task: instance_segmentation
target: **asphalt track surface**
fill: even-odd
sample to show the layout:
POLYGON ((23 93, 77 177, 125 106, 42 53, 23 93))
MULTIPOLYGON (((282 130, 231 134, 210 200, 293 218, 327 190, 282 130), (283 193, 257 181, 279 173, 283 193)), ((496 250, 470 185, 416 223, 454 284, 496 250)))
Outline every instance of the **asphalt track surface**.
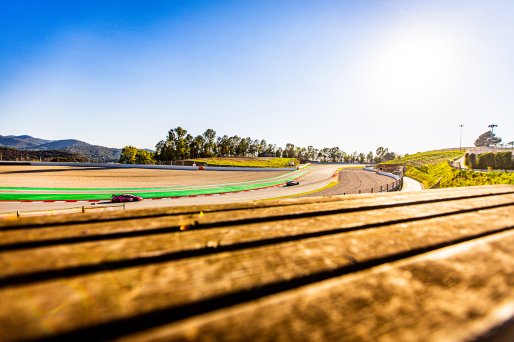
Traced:
MULTIPOLYGON (((370 172, 356 169, 343 170, 339 175, 340 183, 334 187, 320 191, 316 191, 328 185, 337 175, 337 170, 343 165, 316 165, 309 167, 307 173, 298 178, 300 184, 296 186, 289 186, 279 185, 260 189, 221 194, 185 197, 165 198, 125 204, 126 209, 132 209, 158 207, 211 204, 234 203, 285 197, 323 196, 342 194, 350 188, 357 193, 360 185, 363 193, 370 184, 382 184, 391 183, 393 179, 370 172), (304 193, 312 193, 307 195, 304 193)), ((93 203, 85 202, 14 202, 2 201, 0 205, 0 213, 18 211, 49 210, 84 207, 97 208, 112 205, 111 201, 101 201, 93 203)), ((355 167, 355 164, 342 167, 355 167)))
POLYGON ((380 192, 381 189, 386 190, 387 186, 392 187, 395 182, 393 178, 360 169, 348 169, 339 171, 338 182, 336 185, 307 196, 332 196, 336 195, 380 192))

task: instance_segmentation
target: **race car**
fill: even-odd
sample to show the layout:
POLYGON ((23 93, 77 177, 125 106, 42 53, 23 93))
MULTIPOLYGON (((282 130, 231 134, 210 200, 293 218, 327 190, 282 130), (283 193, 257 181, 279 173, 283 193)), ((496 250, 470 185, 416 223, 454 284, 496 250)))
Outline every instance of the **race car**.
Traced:
POLYGON ((120 195, 112 195, 112 197, 111 201, 114 202, 130 202, 141 201, 144 199, 140 196, 138 196, 130 194, 122 194, 120 195))
POLYGON ((290 180, 286 182, 286 186, 290 186, 299 185, 299 181, 295 180, 290 180))

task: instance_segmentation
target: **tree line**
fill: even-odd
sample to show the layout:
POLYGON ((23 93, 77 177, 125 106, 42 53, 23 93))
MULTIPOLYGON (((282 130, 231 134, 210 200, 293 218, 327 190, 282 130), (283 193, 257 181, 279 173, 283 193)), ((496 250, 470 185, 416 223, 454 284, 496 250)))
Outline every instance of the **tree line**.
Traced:
MULTIPOLYGON (((0 146, 0 161, 33 161, 56 162, 88 162, 88 158, 82 155, 70 152, 59 150, 20 150, 18 149, 0 146)), ((96 163, 99 160, 95 160, 96 163)))
POLYGON ((311 145, 304 147, 296 146, 289 142, 283 147, 270 143, 263 139, 253 139, 249 137, 230 136, 226 135, 218 136, 213 129, 208 129, 201 135, 193 136, 181 127, 168 130, 167 137, 157 143, 155 154, 130 146, 125 147, 121 153, 120 163, 133 163, 144 164, 155 163, 168 164, 178 160, 219 157, 273 157, 296 158, 302 162, 309 161, 332 162, 367 163, 382 162, 400 157, 399 155, 383 147, 378 147, 374 154, 371 150, 367 154, 356 152, 348 153, 337 147, 316 148, 311 145))

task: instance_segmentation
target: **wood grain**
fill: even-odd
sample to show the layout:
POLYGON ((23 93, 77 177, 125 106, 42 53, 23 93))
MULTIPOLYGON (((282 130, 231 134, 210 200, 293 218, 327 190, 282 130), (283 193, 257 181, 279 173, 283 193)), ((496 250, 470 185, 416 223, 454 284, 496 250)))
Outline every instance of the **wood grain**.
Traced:
POLYGON ((24 219, 0 226, 0 340, 63 339, 87 338, 153 340, 415 340, 420 339, 461 341, 479 336, 501 324, 500 313, 507 319, 513 317, 514 308, 514 186, 491 186, 410 193, 280 200, 255 203, 104 213, 88 221, 87 215, 24 219))

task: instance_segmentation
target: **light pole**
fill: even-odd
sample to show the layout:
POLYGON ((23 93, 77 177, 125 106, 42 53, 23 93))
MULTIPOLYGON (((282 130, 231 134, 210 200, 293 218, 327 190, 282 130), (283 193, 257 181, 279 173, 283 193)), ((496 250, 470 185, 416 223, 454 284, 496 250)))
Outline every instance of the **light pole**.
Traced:
POLYGON ((494 128, 499 126, 495 124, 492 124, 487 127, 491 128, 491 132, 493 136, 494 134, 494 128))
MULTIPOLYGON (((491 128, 491 140, 495 139, 494 138, 494 128, 499 126, 495 124, 492 124, 487 127, 491 128)), ((496 145, 495 143, 494 145, 496 145)))
POLYGON ((462 148, 462 127, 465 125, 461 124, 459 125, 460 129, 460 139, 459 152, 461 152, 462 148))

